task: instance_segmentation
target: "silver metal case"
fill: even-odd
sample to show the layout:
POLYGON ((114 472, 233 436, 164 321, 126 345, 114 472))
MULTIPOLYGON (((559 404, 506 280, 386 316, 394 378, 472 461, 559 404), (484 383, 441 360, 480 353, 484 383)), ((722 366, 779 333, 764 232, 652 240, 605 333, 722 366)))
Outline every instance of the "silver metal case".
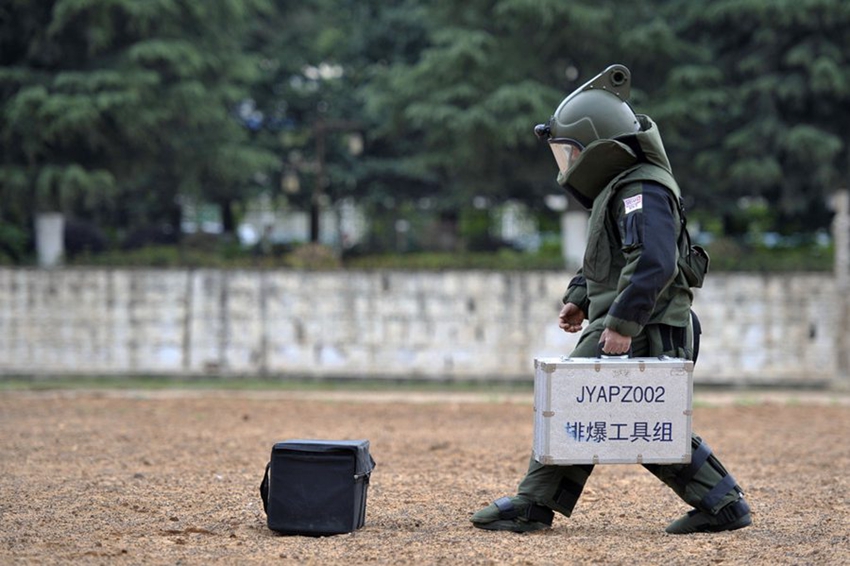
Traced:
POLYGON ((535 358, 534 444, 532 453, 538 462, 549 465, 649 463, 665 464, 690 462, 691 454, 693 361, 675 358, 562 358, 535 358))

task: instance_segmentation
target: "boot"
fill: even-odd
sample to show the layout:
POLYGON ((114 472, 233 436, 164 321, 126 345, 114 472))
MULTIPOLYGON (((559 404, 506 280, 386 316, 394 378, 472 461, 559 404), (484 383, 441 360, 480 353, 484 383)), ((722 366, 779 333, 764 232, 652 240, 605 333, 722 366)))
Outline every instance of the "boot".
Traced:
POLYGON ((594 466, 544 466, 532 458, 526 475, 519 485, 517 495, 513 497, 503 497, 472 515, 471 520, 475 527, 490 530, 503 530, 517 532, 528 532, 550 528, 553 521, 553 510, 569 517, 594 466))
POLYGON ((695 434, 692 439, 693 452, 690 464, 676 465, 645 465, 647 469, 671 488, 678 495, 695 509, 668 525, 666 532, 673 534, 686 534, 698 532, 718 532, 738 529, 751 525, 752 521, 749 504, 743 499, 743 492, 732 475, 728 473, 706 443, 695 434))
POLYGON ((501 497, 488 506, 476 512, 471 519, 473 526, 487 530, 521 532, 530 532, 550 528, 554 517, 553 511, 543 506, 537 505, 522 497, 501 497))
POLYGON ((742 496, 736 501, 722 508, 717 514, 713 515, 697 509, 692 510, 672 523, 665 529, 668 534, 690 534, 694 533, 730 531, 746 527, 752 524, 749 506, 742 496))

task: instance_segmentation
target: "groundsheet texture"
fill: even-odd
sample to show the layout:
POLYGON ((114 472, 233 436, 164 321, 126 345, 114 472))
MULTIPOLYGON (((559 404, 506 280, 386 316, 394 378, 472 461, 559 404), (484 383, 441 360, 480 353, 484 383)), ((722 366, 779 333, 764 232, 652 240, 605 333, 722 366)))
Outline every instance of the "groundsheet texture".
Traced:
POLYGON ((850 564, 850 406, 842 399, 811 400, 730 398, 721 403, 697 399, 693 424, 745 489, 753 511, 754 526, 731 533, 674 536, 663 533, 666 525, 689 508, 639 465, 597 466, 571 519, 557 515, 551 530, 528 534, 481 531, 470 526, 469 515, 499 496, 513 494, 528 465, 533 428, 532 395, 305 394, 281 392, 87 392, 2 392, 0 400, 0 563, 7 564, 504 564, 850 564), (368 439, 377 464, 370 481, 365 526, 353 533, 319 538, 277 535, 267 529, 258 489, 273 443, 293 438, 368 439))

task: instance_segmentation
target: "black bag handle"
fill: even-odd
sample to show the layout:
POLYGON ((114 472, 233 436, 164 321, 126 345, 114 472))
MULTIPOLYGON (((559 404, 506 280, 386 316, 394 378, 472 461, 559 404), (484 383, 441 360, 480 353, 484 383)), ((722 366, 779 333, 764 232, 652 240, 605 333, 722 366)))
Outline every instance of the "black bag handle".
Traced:
POLYGON ((264 475, 261 483, 259 488, 261 497, 263 504, 264 513, 268 514, 268 505, 269 483, 269 479, 270 461, 266 467, 264 475))

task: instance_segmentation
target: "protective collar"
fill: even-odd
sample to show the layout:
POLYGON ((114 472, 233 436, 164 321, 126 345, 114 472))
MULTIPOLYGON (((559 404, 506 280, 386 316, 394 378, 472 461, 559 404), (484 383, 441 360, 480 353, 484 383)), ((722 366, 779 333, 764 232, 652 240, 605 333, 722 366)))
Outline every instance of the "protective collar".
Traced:
POLYGON ((588 209, 592 208, 593 201, 613 179, 628 169, 642 162, 651 163, 671 172, 670 165, 657 127, 651 119, 643 115, 637 115, 642 128, 639 132, 614 139, 605 139, 597 140, 587 146, 569 171, 558 174, 557 182, 576 198, 581 205, 588 209))

